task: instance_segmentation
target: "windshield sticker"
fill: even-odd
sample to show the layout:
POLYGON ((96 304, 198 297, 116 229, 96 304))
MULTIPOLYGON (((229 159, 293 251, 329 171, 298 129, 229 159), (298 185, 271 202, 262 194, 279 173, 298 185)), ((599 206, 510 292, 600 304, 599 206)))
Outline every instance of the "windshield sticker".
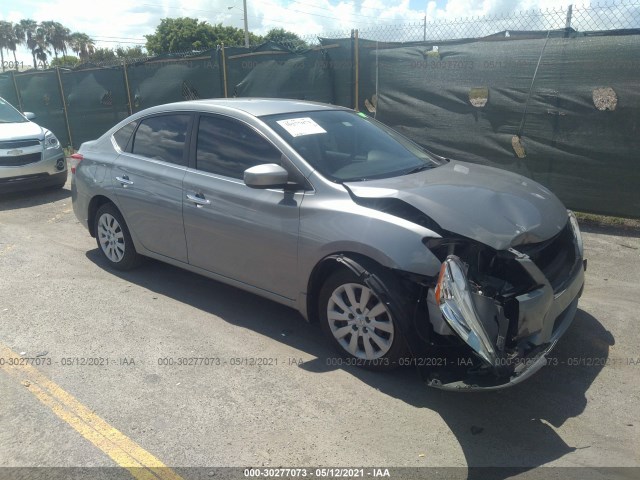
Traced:
POLYGON ((364 118, 367 118, 367 115, 366 114, 362 112, 358 112, 358 115, 364 118))
POLYGON ((309 117, 281 120, 276 122, 283 127, 292 137, 296 137, 314 134, 327 133, 324 129, 309 117))

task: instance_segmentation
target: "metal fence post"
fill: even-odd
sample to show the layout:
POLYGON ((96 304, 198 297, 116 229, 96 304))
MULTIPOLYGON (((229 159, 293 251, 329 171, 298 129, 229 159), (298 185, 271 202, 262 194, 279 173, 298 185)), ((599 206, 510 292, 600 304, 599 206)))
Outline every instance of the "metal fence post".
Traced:
POLYGON ((227 79, 226 57, 224 50, 224 43, 221 43, 220 47, 219 45, 221 68, 222 78, 222 82, 224 98, 228 98, 227 79))
POLYGON ((130 85, 129 85, 127 69, 126 63, 126 59, 123 59, 122 65, 123 67, 124 79, 128 102, 128 111, 130 116, 133 112, 133 106, 131 100, 130 85))
POLYGON ((423 42, 426 42, 426 35, 427 17, 425 13, 424 17, 423 28, 423 42))
POLYGON ((359 43, 358 30, 354 29, 352 37, 353 37, 353 56, 354 78, 354 110, 359 111, 359 43))
POLYGON ((24 112, 24 105, 23 107, 21 96, 17 84, 15 77, 15 72, 10 72, 12 73, 12 77, 14 88, 15 90, 19 108, 21 112, 24 112))
POLYGON ((572 16, 573 5, 571 3, 568 7, 566 17, 565 29, 568 31, 571 28, 572 16))
POLYGON ((68 115, 66 100, 63 87, 62 80, 61 82, 60 68, 56 66, 56 70, 59 84, 60 93, 63 109, 64 116, 68 134, 69 144, 70 147, 73 148, 73 144, 70 125, 68 115))

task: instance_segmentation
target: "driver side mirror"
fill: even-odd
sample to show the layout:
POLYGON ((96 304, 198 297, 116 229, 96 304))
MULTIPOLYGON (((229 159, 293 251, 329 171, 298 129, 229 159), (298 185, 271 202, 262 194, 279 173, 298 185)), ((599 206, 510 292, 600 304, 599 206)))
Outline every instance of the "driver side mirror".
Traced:
POLYGON ((34 120, 36 117, 35 113, 31 112, 23 112, 23 115, 29 120, 34 120))
POLYGON ((249 168, 244 171, 244 182, 248 187, 262 189, 283 187, 287 185, 288 179, 288 172, 281 165, 273 164, 262 164, 249 168))

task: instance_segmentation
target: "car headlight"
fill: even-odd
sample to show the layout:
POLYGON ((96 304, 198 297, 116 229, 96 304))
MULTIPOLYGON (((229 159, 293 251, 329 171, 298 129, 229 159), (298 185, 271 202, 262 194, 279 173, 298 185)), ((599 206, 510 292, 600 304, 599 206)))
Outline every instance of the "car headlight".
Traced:
POLYGON ((495 349, 477 313, 472 297, 463 262, 456 255, 449 255, 442 265, 435 292, 436 301, 445 319, 449 325, 460 337, 466 343, 483 359, 491 365, 496 366, 497 358, 495 349))
POLYGON ((570 210, 568 210, 569 220, 570 221, 574 237, 579 251, 580 257, 584 257, 583 241, 582 238, 579 226, 578 221, 574 213, 570 210))
POLYGON ((45 149, 52 149, 59 148, 60 144, 57 138, 52 132, 49 132, 45 134, 45 135, 44 143, 45 149))

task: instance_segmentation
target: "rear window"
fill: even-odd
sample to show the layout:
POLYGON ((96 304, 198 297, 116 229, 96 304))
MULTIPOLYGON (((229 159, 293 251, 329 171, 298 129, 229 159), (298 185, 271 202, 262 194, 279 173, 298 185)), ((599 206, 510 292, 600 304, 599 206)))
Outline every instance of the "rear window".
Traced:
POLYGON ((151 117, 141 120, 133 141, 132 153, 149 158, 184 166, 186 165, 185 143, 190 119, 190 115, 186 114, 176 114, 174 115, 163 115, 151 117))
POLYGON ((128 146, 133 133, 137 125, 137 122, 133 121, 123 127, 114 133, 113 137, 120 150, 127 151, 128 146))

